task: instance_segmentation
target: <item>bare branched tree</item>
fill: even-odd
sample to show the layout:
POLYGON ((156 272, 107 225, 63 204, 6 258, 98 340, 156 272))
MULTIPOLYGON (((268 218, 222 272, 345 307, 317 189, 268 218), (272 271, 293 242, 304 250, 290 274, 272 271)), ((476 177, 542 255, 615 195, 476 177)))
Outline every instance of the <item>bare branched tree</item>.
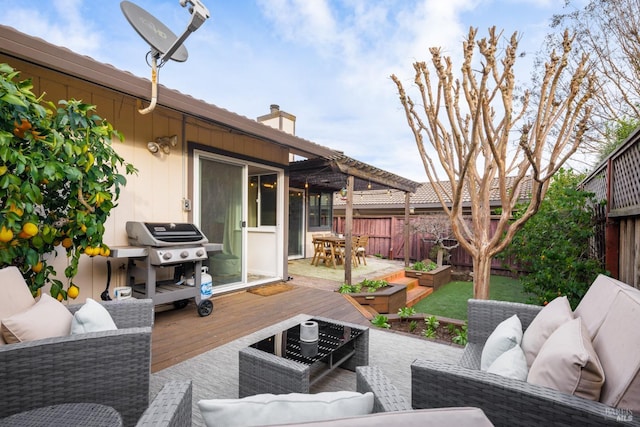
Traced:
MULTIPOLYGON (((602 146, 619 143, 616 133, 628 123, 636 124, 640 116, 640 0, 591 0, 587 1, 565 0, 565 13, 553 16, 551 27, 557 29, 570 28, 575 35, 574 46, 582 51, 589 52, 595 72, 598 76, 598 90, 593 94, 596 101, 594 111, 594 138, 585 148, 597 154, 608 148, 602 146)), ((548 38, 548 45, 553 46, 559 43, 558 33, 551 33, 548 38)))
POLYGON ((442 266, 443 256, 460 245, 456 239, 451 226, 451 222, 447 216, 443 214, 432 214, 430 215, 422 215, 415 219, 411 224, 412 229, 416 232, 424 235, 426 240, 433 242, 434 246, 438 250, 437 259, 438 266, 442 266))
POLYGON ((572 38, 565 32, 562 52, 550 54, 539 89, 537 106, 529 106, 530 92, 525 92, 518 108, 516 100, 514 66, 517 56, 518 34, 513 34, 503 51, 502 59, 498 58, 500 36, 494 28, 489 29, 489 37, 476 41, 477 29, 471 28, 463 46, 463 61, 459 78, 455 78, 451 57, 443 57, 439 48, 430 48, 431 62, 435 80, 426 62, 414 63, 415 81, 420 97, 417 104, 407 94, 402 83, 395 75, 390 76, 395 83, 427 175, 445 212, 450 219, 453 232, 460 244, 473 258, 475 298, 488 299, 491 259, 509 244, 515 234, 537 211, 552 177, 579 146, 588 127, 594 83, 588 64, 588 55, 582 55, 579 64, 568 74, 567 67, 571 53, 572 38), (518 201, 522 185, 529 175, 532 187, 531 200, 525 212, 510 224, 511 214, 518 201), (501 212, 496 231, 491 233, 491 193, 498 190, 501 198, 501 212), (463 195, 471 200, 471 222, 465 220, 462 208, 463 195), (556 92, 563 83, 568 88, 563 97, 556 97, 556 92), (440 180, 437 163, 451 185, 440 180), (513 177, 512 186, 507 185, 507 176, 513 177), (529 107, 535 111, 527 116, 529 107), (480 59, 474 57, 477 48, 480 59), (434 149, 427 151, 426 143, 434 149), (435 160, 429 153, 435 152, 435 160))

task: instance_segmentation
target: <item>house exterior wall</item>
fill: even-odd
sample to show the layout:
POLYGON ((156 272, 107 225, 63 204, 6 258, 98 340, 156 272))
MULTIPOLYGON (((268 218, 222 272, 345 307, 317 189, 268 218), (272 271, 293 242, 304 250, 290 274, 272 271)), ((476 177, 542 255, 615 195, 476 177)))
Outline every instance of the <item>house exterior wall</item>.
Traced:
MULTIPOLYGON (((128 245, 125 227, 126 221, 156 221, 191 222, 191 212, 183 210, 183 198, 193 199, 192 153, 187 149, 189 141, 197 144, 200 149, 209 149, 242 158, 287 167, 289 152, 286 148, 251 136, 240 134, 193 116, 159 106, 150 114, 142 115, 134 97, 27 62, 0 54, 0 62, 7 63, 20 72, 20 80, 31 78, 34 85, 33 92, 37 94, 46 93, 45 99, 56 103, 62 99, 78 99, 97 106, 97 114, 111 123, 125 138, 124 143, 114 139, 113 147, 126 161, 134 165, 139 171, 137 175, 127 175, 127 184, 121 193, 118 204, 105 224, 104 242, 110 246, 128 245), (178 134, 178 145, 172 148, 170 154, 151 154, 147 148, 147 143, 159 137, 178 134)), ((78 276, 73 280, 81 286, 81 293, 76 302, 82 302, 88 297, 98 300, 105 287, 107 274, 106 258, 82 256, 78 276)), ((113 274, 110 288, 127 285, 122 268, 127 260, 114 260, 112 264, 113 274)), ((61 276, 66 266, 66 257, 62 249, 53 264, 61 276)), ((158 97, 162 99, 162 87, 158 97)), ((58 277, 65 283, 64 277, 58 277)))

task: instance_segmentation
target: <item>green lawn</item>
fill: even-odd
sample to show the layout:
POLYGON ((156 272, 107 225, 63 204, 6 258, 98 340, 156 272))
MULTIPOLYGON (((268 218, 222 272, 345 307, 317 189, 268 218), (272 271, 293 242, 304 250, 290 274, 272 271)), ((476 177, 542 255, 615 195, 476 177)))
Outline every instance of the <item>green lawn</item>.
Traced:
MULTIPOLYGON (((473 282, 455 281, 442 286, 440 289, 421 301, 414 305, 415 312, 429 314, 463 320, 467 320, 467 300, 473 297, 473 282)), ((490 299, 498 300, 527 303, 529 296, 523 292, 522 286, 519 280, 501 276, 491 276, 490 291, 490 299)))

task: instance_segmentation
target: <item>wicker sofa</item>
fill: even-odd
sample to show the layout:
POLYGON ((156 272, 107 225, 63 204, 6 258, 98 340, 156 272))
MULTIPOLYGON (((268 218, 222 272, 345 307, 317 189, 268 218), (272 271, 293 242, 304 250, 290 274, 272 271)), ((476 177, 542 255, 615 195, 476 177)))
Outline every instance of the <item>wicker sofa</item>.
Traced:
MULTIPOLYGON (((632 414, 624 401, 617 407, 559 392, 553 389, 497 375, 480 370, 480 362, 484 343, 499 323, 516 313, 525 330, 542 308, 530 305, 495 301, 470 300, 468 306, 468 333, 469 343, 460 362, 456 364, 421 360, 414 361, 411 367, 412 375, 412 408, 433 408, 451 406, 471 406, 481 408, 495 425, 523 426, 548 424, 592 426, 613 425, 640 425, 640 413, 632 414)), ((596 280, 574 312, 574 316, 586 320, 594 347, 601 360, 605 375, 605 386, 609 378, 620 377, 620 367, 624 366, 630 378, 623 378, 627 385, 627 393, 632 392, 640 381, 638 374, 640 335, 636 332, 640 319, 640 291, 614 279, 601 275, 596 280), (616 322, 608 326, 607 332, 617 329, 624 332, 607 333, 605 337, 594 339, 595 332, 601 332, 608 321, 616 322)))
MULTIPOLYGON (((117 326, 117 330, 95 332, 9 344, 0 345, 0 418, 41 407, 58 404, 87 402, 98 403, 115 408, 121 415, 125 426, 141 425, 148 426, 191 426, 191 381, 167 383, 149 406, 149 390, 151 354, 151 331, 154 317, 152 300, 125 300, 103 302, 117 326)), ((67 307, 73 313, 82 306, 76 305, 67 307)))
POLYGON ((454 407, 438 409, 413 410, 409 404, 400 394, 397 388, 393 385, 379 368, 374 366, 358 366, 356 370, 357 391, 361 393, 372 392, 374 397, 373 414, 354 417, 349 417, 297 424, 286 424, 286 426, 300 425, 306 427, 370 427, 396 425, 408 427, 431 425, 445 427, 458 427, 463 426, 486 427, 493 426, 481 409, 466 407, 454 407))

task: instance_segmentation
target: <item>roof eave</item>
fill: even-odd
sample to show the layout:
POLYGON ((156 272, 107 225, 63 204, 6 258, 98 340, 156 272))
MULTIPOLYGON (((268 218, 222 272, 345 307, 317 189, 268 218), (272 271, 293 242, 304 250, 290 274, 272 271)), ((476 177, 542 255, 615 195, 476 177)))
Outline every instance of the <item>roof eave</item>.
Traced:
MULTIPOLYGON (((151 90, 151 82, 147 79, 141 78, 107 64, 101 63, 87 56, 78 54, 68 49, 51 44, 41 39, 27 35, 7 26, 0 25, 1 51, 7 55, 62 73, 105 88, 148 101, 151 90)), ((335 156, 337 151, 295 136, 197 99, 161 85, 159 85, 158 105, 207 120, 245 134, 286 146, 294 153, 307 157, 328 157, 335 156)))

